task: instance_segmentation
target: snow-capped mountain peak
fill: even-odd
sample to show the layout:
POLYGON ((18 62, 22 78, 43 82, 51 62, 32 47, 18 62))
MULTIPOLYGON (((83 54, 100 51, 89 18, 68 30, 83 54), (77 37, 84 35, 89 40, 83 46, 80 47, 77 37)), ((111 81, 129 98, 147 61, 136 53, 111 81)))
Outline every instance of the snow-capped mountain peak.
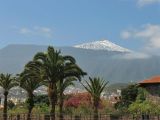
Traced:
POLYGON ((101 50, 116 51, 123 52, 129 52, 131 51, 127 49, 117 45, 113 43, 108 40, 100 40, 102 41, 97 41, 93 42, 85 43, 78 45, 76 45, 73 47, 86 49, 101 50))

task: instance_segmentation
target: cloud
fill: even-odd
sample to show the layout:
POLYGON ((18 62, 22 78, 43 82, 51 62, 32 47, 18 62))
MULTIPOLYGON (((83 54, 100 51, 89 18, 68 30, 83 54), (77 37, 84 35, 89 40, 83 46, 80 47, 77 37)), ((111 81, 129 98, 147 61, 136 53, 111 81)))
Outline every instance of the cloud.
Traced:
POLYGON ((33 36, 31 35, 38 36, 42 36, 47 38, 51 38, 53 35, 53 30, 51 28, 47 27, 34 26, 36 27, 29 28, 25 27, 21 28, 18 28, 18 33, 25 35, 30 35, 33 36))
POLYGON ((22 28, 18 31, 22 34, 28 34, 32 32, 28 29, 26 28, 22 28))
POLYGON ((126 30, 121 33, 121 37, 124 39, 130 39, 143 40, 145 42, 144 49, 144 50, 151 51, 151 50, 153 51, 154 50, 155 51, 159 49, 160 51, 160 25, 146 24, 148 25, 143 25, 143 26, 137 29, 126 30))
POLYGON ((131 60, 136 59, 147 59, 151 57, 150 55, 144 53, 132 52, 127 54, 126 54, 122 56, 123 59, 127 59, 131 60))
POLYGON ((129 31, 124 31, 121 33, 121 37, 124 39, 128 39, 131 35, 129 31))
POLYGON ((137 3, 140 7, 147 5, 153 4, 156 3, 160 3, 160 0, 138 0, 137 3))

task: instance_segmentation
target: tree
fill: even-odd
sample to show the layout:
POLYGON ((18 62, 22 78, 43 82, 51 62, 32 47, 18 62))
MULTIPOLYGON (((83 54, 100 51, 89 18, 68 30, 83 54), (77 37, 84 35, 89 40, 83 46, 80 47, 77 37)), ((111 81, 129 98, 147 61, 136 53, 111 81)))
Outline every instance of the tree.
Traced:
POLYGON ((159 114, 160 108, 160 106, 159 105, 154 103, 151 101, 146 100, 142 102, 138 101, 136 101, 129 105, 128 111, 132 114, 139 115, 146 114, 146 115, 150 113, 151 114, 159 114))
MULTIPOLYGON (((58 91, 57 90, 57 82, 60 81, 60 85, 62 85, 64 79, 68 78, 69 77, 75 77, 80 79, 81 75, 85 74, 84 73, 75 63, 75 59, 73 57, 69 56, 63 56, 60 54, 61 52, 54 49, 53 47, 49 46, 47 52, 45 53, 37 53, 34 57, 34 62, 35 60, 39 67, 40 65, 41 67, 43 72, 43 76, 42 77, 44 82, 47 83, 48 89, 48 94, 50 102, 51 108, 50 115, 52 120, 55 120, 55 107, 57 100, 58 91)), ((64 91, 60 90, 61 92, 60 93, 61 95, 59 96, 62 96, 62 92, 64 91)))
POLYGON ((27 116, 27 120, 31 120, 31 113, 34 106, 34 93, 33 95, 34 90, 36 90, 41 84, 40 85, 41 79, 42 78, 38 77, 38 72, 40 75, 40 69, 33 65, 36 64, 32 61, 28 63, 25 67, 24 71, 21 73, 19 78, 20 82, 20 87, 24 89, 25 90, 26 90, 28 97, 27 102, 28 112, 27 116))
POLYGON ((34 99, 34 103, 39 105, 42 104, 47 104, 45 105, 49 106, 49 101, 47 95, 35 95, 34 99))
POLYGON ((71 56, 63 56, 63 64, 61 65, 59 74, 60 78, 58 86, 59 92, 59 107, 60 119, 62 120, 63 118, 63 107, 64 99, 64 95, 63 93, 66 88, 71 85, 73 85, 73 81, 80 80, 81 80, 82 75, 83 76, 87 74, 84 72, 83 71, 76 63, 76 60, 71 56))
POLYGON ((74 86, 74 85, 73 81, 76 79, 69 77, 71 78, 68 78, 64 80, 63 79, 58 82, 58 86, 59 98, 59 107, 60 119, 63 120, 63 111, 64 97, 65 97, 64 94, 65 89, 70 86, 74 86))
POLYGON ((10 89, 13 87, 17 86, 18 84, 15 77, 14 77, 10 74, 2 74, 4 73, 0 74, 0 86, 3 88, 4 92, 3 91, 4 97, 4 104, 3 115, 3 119, 6 120, 7 120, 7 97, 10 89))
POLYGON ((108 83, 108 82, 98 77, 94 77, 94 78, 89 77, 89 81, 91 82, 87 82, 86 80, 86 85, 82 84, 87 91, 91 94, 93 100, 94 112, 94 120, 98 120, 98 108, 100 101, 101 94, 105 88, 108 83))
POLYGON ((140 102, 144 102, 145 101, 148 94, 149 94, 146 89, 145 89, 141 87, 138 88, 137 98, 136 96, 136 101, 140 102))
POLYGON ((131 102, 133 103, 129 105, 128 110, 130 113, 137 114, 143 114, 141 113, 145 114, 149 112, 150 113, 155 113, 160 110, 160 108, 158 104, 157 106, 154 102, 153 104, 152 101, 148 101, 146 98, 146 95, 147 97, 149 93, 148 93, 146 89, 139 87, 138 90, 137 96, 135 101, 133 102, 131 102))
POLYGON ((131 85, 130 85, 123 89, 122 88, 121 95, 121 100, 115 104, 115 108, 122 111, 127 109, 131 103, 132 104, 135 100, 136 102, 136 100, 138 93, 138 86, 135 84, 131 85))
POLYGON ((53 47, 49 46, 47 52, 45 53, 41 52, 37 53, 34 57, 34 61, 36 61, 37 66, 41 66, 42 72, 43 70, 43 75, 42 77, 44 82, 47 84, 48 88, 48 94, 51 108, 50 113, 51 120, 55 120, 55 107, 57 100, 57 86, 56 84, 59 79, 59 75, 60 67, 63 63, 63 58, 60 54, 60 51, 55 50, 53 47))

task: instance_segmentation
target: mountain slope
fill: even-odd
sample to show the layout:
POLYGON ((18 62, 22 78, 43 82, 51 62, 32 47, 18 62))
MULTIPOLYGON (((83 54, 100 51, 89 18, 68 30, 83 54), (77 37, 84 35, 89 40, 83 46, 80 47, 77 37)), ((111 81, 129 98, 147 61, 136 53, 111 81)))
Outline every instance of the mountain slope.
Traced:
POLYGON ((88 49, 97 50, 103 50, 114 51, 125 52, 129 52, 131 51, 127 49, 117 45, 107 40, 100 40, 102 41, 97 41, 88 43, 84 43, 79 45, 76 45, 73 47, 78 48, 88 49))
MULTIPOLYGON (((124 56, 128 53, 114 51, 98 50, 85 49, 70 47, 57 47, 59 48, 56 48, 61 50, 63 54, 67 55, 71 55, 75 57, 77 61, 77 62, 83 70, 87 72, 89 76, 98 76, 102 77, 107 80, 111 83, 128 82, 134 82, 142 80, 155 75, 160 75, 160 57, 156 56, 154 56, 142 59, 124 59, 124 56)), ((33 58, 34 54, 40 51, 45 51, 47 48, 47 46, 27 45, 10 45, 5 48, 0 50, 0 73, 3 72, 14 73, 16 74, 22 71, 23 67, 27 62, 33 58)))

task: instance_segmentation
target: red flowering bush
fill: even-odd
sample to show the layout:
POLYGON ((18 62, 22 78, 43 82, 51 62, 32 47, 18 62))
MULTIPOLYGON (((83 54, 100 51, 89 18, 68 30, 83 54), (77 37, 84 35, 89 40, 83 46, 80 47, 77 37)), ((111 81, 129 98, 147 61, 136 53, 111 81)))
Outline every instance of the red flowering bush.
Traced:
MULTIPOLYGON (((81 106, 82 108, 82 106, 87 107, 91 107, 92 105, 92 100, 91 95, 87 92, 83 92, 85 93, 79 93, 67 95, 69 96, 64 102, 64 107, 66 107, 71 108, 69 107, 77 108, 81 106)), ((103 102, 103 100, 102 100, 98 103, 100 103, 98 107, 99 109, 103 109, 105 106, 103 102)))
POLYGON ((76 108, 80 106, 80 105, 84 105, 89 106, 91 105, 91 97, 88 93, 84 92, 86 93, 81 93, 71 94, 69 98, 68 99, 64 101, 64 106, 67 107, 72 107, 76 108))

